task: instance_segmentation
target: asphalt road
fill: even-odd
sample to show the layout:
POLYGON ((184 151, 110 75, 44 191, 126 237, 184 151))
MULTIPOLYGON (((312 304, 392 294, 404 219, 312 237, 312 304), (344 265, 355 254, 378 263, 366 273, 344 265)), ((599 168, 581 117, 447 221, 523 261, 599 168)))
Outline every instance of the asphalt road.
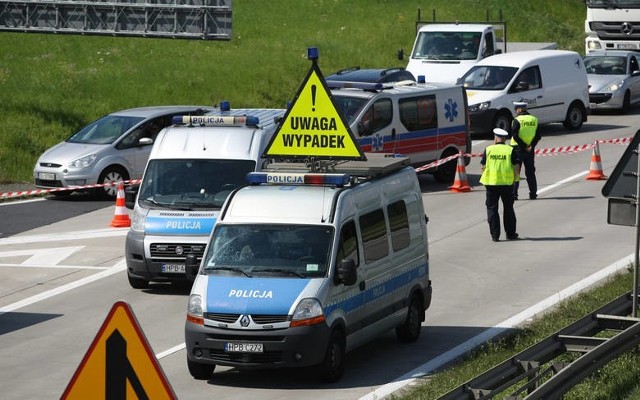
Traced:
MULTIPOLYGON (((496 333, 510 329, 537 315, 554 302, 591 285, 608 274, 625 267, 633 254, 635 231, 631 228, 606 224, 607 200, 600 195, 604 181, 586 180, 592 153, 591 148, 581 152, 561 153, 537 158, 539 197, 536 201, 522 200, 515 203, 521 241, 491 242, 484 205, 484 188, 478 184, 480 169, 478 157, 465 169, 472 192, 454 193, 427 175, 420 178, 428 221, 431 274, 435 294, 419 342, 407 345, 398 344, 392 331, 349 353, 344 380, 332 385, 318 383, 310 370, 242 371, 219 367, 210 381, 194 381, 187 371, 183 343, 184 320, 188 293, 162 284, 143 291, 131 289, 126 280, 123 257, 126 228, 109 228, 114 212, 114 205, 87 212, 82 210, 82 202, 46 201, 0 205, 0 232, 21 231, 6 224, 9 219, 18 226, 38 227, 0 238, 0 357, 3 361, 0 382, 4 399, 54 399, 63 393, 115 302, 126 301, 131 307, 172 388, 180 399, 297 399, 309 396, 318 399, 378 399, 422 374, 426 374, 496 333), (72 209, 75 216, 46 223, 58 207, 72 209)), ((617 139, 633 137, 638 127, 640 109, 628 115, 594 115, 579 132, 568 132, 559 124, 543 127, 540 148, 589 145, 598 139, 611 140, 599 146, 604 174, 610 174, 627 145, 614 144, 617 139)), ((475 140, 473 152, 480 152, 489 142, 475 140)))

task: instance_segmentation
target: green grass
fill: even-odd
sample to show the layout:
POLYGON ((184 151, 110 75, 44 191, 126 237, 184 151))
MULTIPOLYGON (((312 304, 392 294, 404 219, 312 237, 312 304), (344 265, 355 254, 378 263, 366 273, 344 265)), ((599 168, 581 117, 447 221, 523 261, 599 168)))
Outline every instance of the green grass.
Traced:
MULTIPOLYGON (((453 365, 426 378, 419 384, 392 397, 393 399, 412 400, 434 400, 488 369, 510 358, 541 340, 590 313, 630 290, 633 284, 633 274, 628 272, 611 277, 600 286, 580 294, 562 302, 545 316, 521 327, 515 334, 490 342, 470 353, 453 365)), ((611 362, 574 388, 563 397, 564 400, 593 400, 636 399, 640 398, 640 353, 637 349, 623 355, 611 362)), ((502 399, 504 395, 495 398, 502 399)))
POLYGON ((166 104, 215 104, 228 99, 234 107, 284 107, 295 95, 310 66, 306 56, 307 47, 314 46, 320 49, 319 66, 325 75, 348 66, 375 67, 406 66, 406 61, 397 61, 396 52, 401 48, 409 53, 414 39, 417 10, 421 8, 423 18, 430 19, 435 8, 438 21, 481 21, 498 19, 500 10, 508 23, 509 41, 555 41, 562 48, 583 52, 585 7, 582 0, 540 0, 525 2, 506 0, 433 0, 428 2, 411 0, 237 0, 233 2, 232 39, 227 41, 133 38, 15 33, 0 32, 0 102, 3 106, 0 128, 0 183, 32 181, 31 172, 37 158, 45 149, 64 139, 85 124, 104 114, 129 107, 166 104))

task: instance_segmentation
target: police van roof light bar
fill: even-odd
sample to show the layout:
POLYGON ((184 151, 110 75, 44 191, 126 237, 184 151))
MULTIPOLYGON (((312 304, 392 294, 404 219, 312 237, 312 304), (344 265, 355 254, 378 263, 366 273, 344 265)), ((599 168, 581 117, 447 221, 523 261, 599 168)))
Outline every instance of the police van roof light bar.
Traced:
POLYGON ((310 173, 282 172, 251 172, 247 174, 247 179, 250 184, 260 184, 264 183, 269 184, 284 184, 307 185, 329 185, 341 187, 347 185, 350 181, 350 175, 346 174, 332 174, 310 173))
POLYGON ((174 116, 172 120, 172 124, 199 126, 217 126, 221 127, 228 126, 257 126, 259 123, 259 118, 252 116, 230 116, 208 115, 202 116, 174 116))
POLYGON ((389 89, 394 86, 388 84, 384 85, 381 83, 361 82, 351 81, 334 81, 330 80, 325 82, 329 88, 353 88, 366 90, 371 91, 379 91, 385 89, 389 89))

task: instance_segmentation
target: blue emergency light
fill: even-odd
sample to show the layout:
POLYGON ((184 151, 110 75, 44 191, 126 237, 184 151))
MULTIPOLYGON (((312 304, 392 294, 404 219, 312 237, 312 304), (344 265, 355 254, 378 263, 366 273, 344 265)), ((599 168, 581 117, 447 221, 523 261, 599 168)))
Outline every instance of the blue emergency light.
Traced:
POLYGON ((309 47, 307 51, 307 56, 309 60, 314 61, 318 60, 319 56, 319 53, 318 48, 314 47, 309 47))
POLYGON ((259 184, 263 183, 270 184, 284 184, 307 185, 328 185, 343 186, 349 183, 351 177, 347 174, 331 174, 309 173, 281 172, 251 172, 247 174, 247 179, 250 184, 259 184))
POLYGON ((255 126, 259 124, 259 118, 252 116, 226 116, 214 115, 192 116, 174 116, 172 120, 172 124, 202 126, 255 126))
POLYGON ((381 83, 361 82, 351 81, 335 81, 329 80, 325 82, 329 88, 354 88, 372 91, 379 91, 386 88, 392 88, 392 85, 384 85, 381 83))
POLYGON ((230 102, 228 101, 221 101, 220 106, 220 110, 223 111, 230 111, 231 107, 230 106, 230 102))

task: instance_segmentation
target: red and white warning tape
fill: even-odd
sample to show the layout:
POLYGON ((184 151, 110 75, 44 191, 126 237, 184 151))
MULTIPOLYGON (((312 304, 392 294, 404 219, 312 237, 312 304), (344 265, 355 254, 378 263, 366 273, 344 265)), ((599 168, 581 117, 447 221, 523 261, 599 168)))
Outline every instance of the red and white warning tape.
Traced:
MULTIPOLYGON (((99 184, 59 188, 49 189, 41 189, 17 192, 12 192, 0 193, 0 200, 18 197, 24 197, 41 195, 56 192, 79 190, 103 187, 117 185, 117 183, 99 184)), ((591 149, 595 146, 595 142, 591 144, 557 147, 538 149, 535 152, 536 156, 545 156, 571 154, 591 149)), ((483 153, 458 153, 416 168, 416 173, 434 168, 462 156, 467 157, 481 157, 483 153)), ((618 144, 628 144, 632 141, 633 137, 624 137, 626 138, 606 139, 597 140, 597 143, 618 144)), ((126 185, 139 183, 142 180, 129 180, 122 182, 126 185)))
MULTIPOLYGON (((78 186, 64 187, 60 188, 46 189, 38 189, 25 191, 0 193, 0 200, 19 197, 25 197, 41 195, 51 193, 69 191, 81 190, 104 187, 107 186, 114 186, 119 184, 119 182, 114 182, 107 184, 97 184, 78 186)), ((123 185, 133 184, 137 184, 142 180, 131 180, 123 181, 123 185)))

